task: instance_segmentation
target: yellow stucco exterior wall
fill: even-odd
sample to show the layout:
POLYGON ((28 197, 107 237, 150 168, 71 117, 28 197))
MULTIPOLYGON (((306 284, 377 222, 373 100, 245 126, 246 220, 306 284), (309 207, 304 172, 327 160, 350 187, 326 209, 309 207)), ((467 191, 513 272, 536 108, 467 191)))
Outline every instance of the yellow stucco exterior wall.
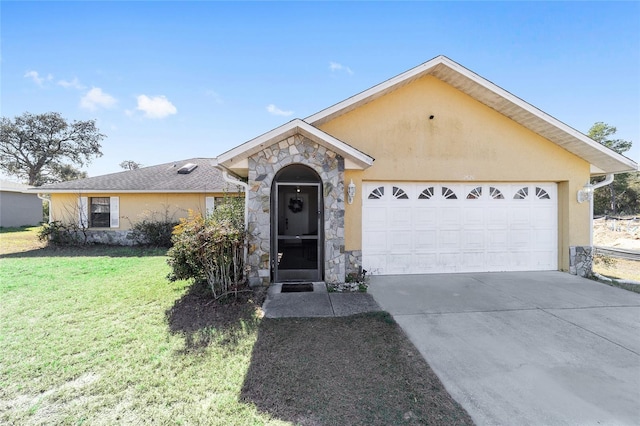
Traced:
POLYGON ((137 194, 115 193, 95 193, 51 194, 52 220, 57 221, 78 223, 78 197, 110 197, 115 196, 119 197, 119 205, 120 227, 112 229, 125 230, 131 229, 132 225, 146 218, 150 218, 154 215, 158 220, 165 219, 165 214, 176 220, 187 217, 189 209, 203 214, 206 210, 206 197, 224 197, 225 193, 212 193, 208 194, 196 193, 159 193, 137 194))
POLYGON ((354 181, 359 191, 353 205, 346 205, 345 218, 345 250, 360 250, 362 233, 362 181, 503 182, 558 182, 558 249, 560 269, 567 270, 569 266, 569 245, 589 245, 589 203, 577 204, 576 193, 590 177, 590 164, 474 99, 432 76, 426 76, 319 126, 324 131, 375 158, 374 165, 364 171, 345 171, 345 182, 354 181))

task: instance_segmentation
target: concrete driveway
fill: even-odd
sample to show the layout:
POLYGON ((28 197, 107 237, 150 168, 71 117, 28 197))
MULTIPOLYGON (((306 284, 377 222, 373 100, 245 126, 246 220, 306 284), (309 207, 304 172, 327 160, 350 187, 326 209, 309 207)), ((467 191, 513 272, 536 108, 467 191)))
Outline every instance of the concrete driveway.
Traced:
POLYGON ((447 274, 371 277, 370 292, 381 307, 391 313, 457 401, 464 406, 478 425, 640 425, 640 295, 560 272, 447 274))

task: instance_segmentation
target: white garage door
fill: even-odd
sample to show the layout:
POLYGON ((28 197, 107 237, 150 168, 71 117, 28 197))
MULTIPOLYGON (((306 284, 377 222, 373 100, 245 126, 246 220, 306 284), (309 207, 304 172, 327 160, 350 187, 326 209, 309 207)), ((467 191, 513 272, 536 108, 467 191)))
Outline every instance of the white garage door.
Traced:
POLYGON ((363 267, 372 274, 407 274, 455 272, 557 270, 557 185, 547 183, 485 183, 451 184, 446 183, 364 182, 363 187, 363 267))

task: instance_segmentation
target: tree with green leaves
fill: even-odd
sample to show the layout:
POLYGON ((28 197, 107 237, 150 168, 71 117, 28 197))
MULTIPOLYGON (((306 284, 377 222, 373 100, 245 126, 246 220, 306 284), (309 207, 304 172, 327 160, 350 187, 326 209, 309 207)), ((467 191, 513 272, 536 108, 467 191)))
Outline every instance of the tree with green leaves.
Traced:
MULTIPOLYGON (((633 214, 638 213, 638 200, 640 197, 640 186, 638 186, 640 178, 637 173, 624 173, 616 175, 613 182, 608 187, 608 192, 596 192, 594 196, 594 214, 609 214, 616 215, 620 213, 633 214)), ((589 129, 588 136, 595 141, 620 154, 627 152, 632 146, 632 142, 614 137, 617 132, 617 128, 602 122, 597 122, 589 129)))
POLYGON ((134 170, 139 169, 143 165, 132 160, 125 160, 120 163, 119 166, 125 170, 134 170))
POLYGON ((86 177, 86 173, 77 170, 74 166, 84 166, 94 158, 102 155, 100 142, 106 137, 96 127, 95 120, 77 121, 69 122, 56 112, 33 114, 26 112, 12 119, 0 117, 0 170, 24 180, 30 185, 39 185, 82 177, 86 177))

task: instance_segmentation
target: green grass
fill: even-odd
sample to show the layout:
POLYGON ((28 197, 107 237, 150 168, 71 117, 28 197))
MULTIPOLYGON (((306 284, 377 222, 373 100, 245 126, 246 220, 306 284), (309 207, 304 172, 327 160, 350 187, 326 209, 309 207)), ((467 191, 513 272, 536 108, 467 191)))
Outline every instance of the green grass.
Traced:
POLYGON ((81 425, 145 424, 224 425, 305 425, 472 424, 470 417, 451 397, 388 313, 380 313, 344 318, 289 319, 261 320, 256 304, 250 300, 220 306, 213 302, 205 287, 166 280, 168 268, 163 250, 97 246, 69 249, 27 248, 11 243, 34 235, 32 229, 23 229, 0 234, 8 251, 0 253, 0 424, 40 425, 45 424, 81 425))
POLYGON ((128 423, 185 424, 265 424, 271 422, 268 416, 259 413, 253 405, 237 402, 257 334, 258 319, 244 319, 231 326, 199 330, 200 335, 206 334, 208 345, 193 349, 188 333, 170 330, 167 312, 185 293, 185 282, 169 284, 165 278, 168 270, 162 251, 141 252, 136 249, 89 249, 81 250, 42 250, 21 256, 0 259, 0 410, 0 424, 107 424, 128 423))

